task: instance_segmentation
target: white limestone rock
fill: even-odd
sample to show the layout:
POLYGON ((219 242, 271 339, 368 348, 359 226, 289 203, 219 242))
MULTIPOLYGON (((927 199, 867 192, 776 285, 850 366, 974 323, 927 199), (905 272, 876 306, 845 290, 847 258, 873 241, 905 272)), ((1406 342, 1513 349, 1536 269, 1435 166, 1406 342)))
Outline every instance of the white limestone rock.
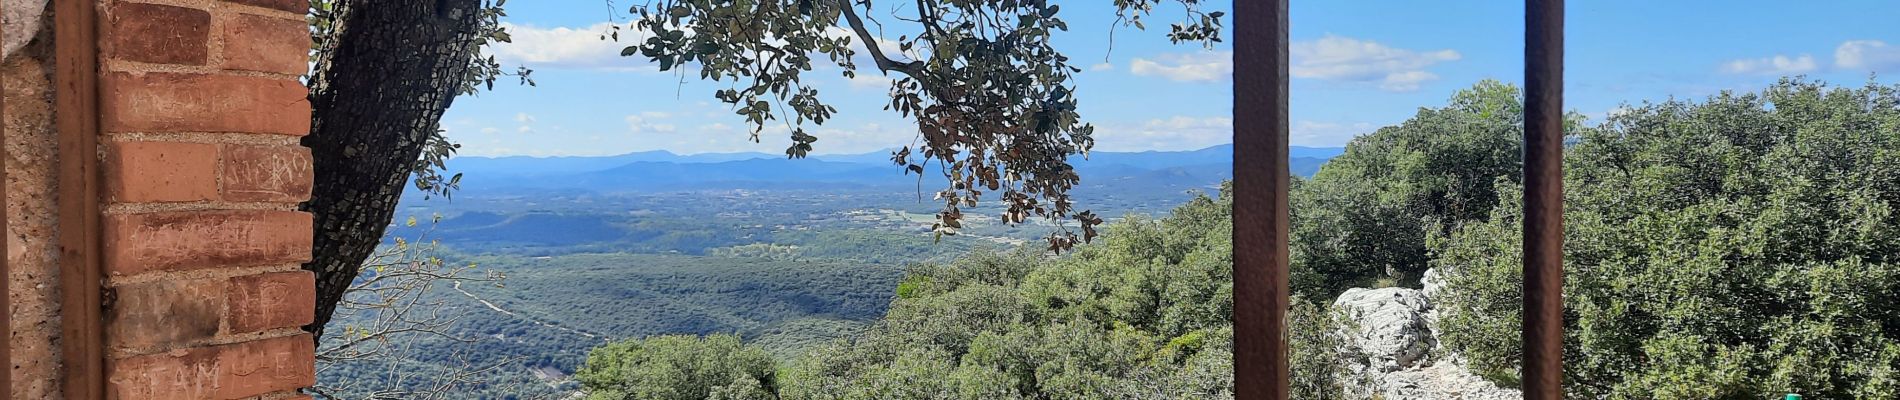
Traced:
POLYGON ((1343 293, 1334 303, 1335 309, 1341 310, 1352 323, 1347 328, 1348 345, 1367 356, 1370 366, 1380 372, 1390 372, 1418 365, 1436 344, 1424 320, 1424 314, 1431 307, 1419 290, 1404 288, 1365 289, 1354 288, 1343 293))
POLYGON ((1438 326, 1437 315, 1431 296, 1438 294, 1443 281, 1436 271, 1428 270, 1423 277, 1425 290, 1402 288, 1367 289, 1361 288, 1349 289, 1334 302, 1334 308, 1346 316, 1349 325, 1342 328, 1347 339, 1342 354, 1351 354, 1344 360, 1356 378, 1350 390, 1358 398, 1421 399, 1518 400, 1523 396, 1518 390, 1499 387, 1469 372, 1461 358, 1438 345, 1435 333, 1438 326))
POLYGON ((1430 268, 1423 272, 1421 279, 1422 289, 1420 293, 1430 300, 1435 298, 1442 293, 1443 285, 1443 278, 1436 268, 1430 268))
POLYGON ((1468 372, 1461 360, 1453 358, 1435 360, 1431 365, 1372 376, 1376 388, 1383 399, 1450 399, 1473 400, 1520 400, 1524 397, 1519 390, 1498 387, 1482 378, 1468 372))
MULTIPOLYGON (((1420 278, 1423 288, 1420 293, 1425 297, 1427 302, 1435 306, 1426 312, 1424 317, 1428 330, 1439 333, 1441 310, 1435 305, 1442 304, 1438 296, 1443 294, 1444 278, 1435 268, 1425 270, 1420 278)), ((1434 347, 1435 352, 1443 346, 1434 347)))

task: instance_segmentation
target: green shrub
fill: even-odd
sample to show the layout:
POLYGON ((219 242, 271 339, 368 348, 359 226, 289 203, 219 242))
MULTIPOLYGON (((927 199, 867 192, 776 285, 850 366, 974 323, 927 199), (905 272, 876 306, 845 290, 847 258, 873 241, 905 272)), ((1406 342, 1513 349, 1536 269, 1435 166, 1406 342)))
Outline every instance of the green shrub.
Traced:
MULTIPOLYGON (((1586 398, 1762 398, 1797 392, 1813 398, 1900 398, 1900 263, 1900 158, 1900 98, 1895 87, 1831 88, 1823 84, 1785 80, 1759 93, 1724 93, 1698 103, 1677 101, 1629 107, 1598 128, 1582 129, 1566 160, 1565 385, 1572 396, 1586 398)), ((1518 331, 1521 312, 1520 210, 1515 202, 1501 202, 1489 218, 1432 238, 1435 260, 1447 277, 1443 342, 1462 352, 1487 376, 1510 377, 1521 350, 1518 331)), ((1518 193, 1514 184, 1498 184, 1499 193, 1518 193)))
POLYGON ((713 335, 702 337, 673 335, 620 341, 590 351, 586 365, 576 373, 576 379, 582 383, 590 399, 637 400, 696 400, 703 399, 754 400, 773 399, 776 392, 775 363, 769 354, 759 348, 744 345, 736 335, 713 335))
POLYGON ((1353 379, 1344 361, 1356 355, 1341 353, 1346 339, 1341 328, 1346 321, 1326 306, 1309 301, 1302 297, 1293 298, 1288 313, 1290 335, 1289 343, 1291 376, 1290 394, 1292 398, 1305 399, 1348 399, 1348 386, 1363 386, 1371 383, 1353 379))
POLYGON ((1500 199, 1492 184, 1498 179, 1516 180, 1520 167, 1522 107, 1518 88, 1488 79, 1454 95, 1445 107, 1421 108, 1411 119, 1353 139, 1342 155, 1328 161, 1311 179, 1297 183, 1292 192, 1292 283, 1296 292, 1327 300, 1352 287, 1415 285, 1429 262, 1425 239, 1429 233, 1442 232, 1459 223, 1484 219, 1500 199))
POLYGON ((809 353, 787 370, 783 399, 932 399, 943 398, 1032 399, 1232 398, 1232 359, 1231 198, 1225 196, 1192 200, 1161 220, 1136 216, 1108 227, 1105 236, 1068 257, 1052 258, 1034 250, 974 253, 949 265, 926 265, 913 268, 885 318, 861 336, 809 353))

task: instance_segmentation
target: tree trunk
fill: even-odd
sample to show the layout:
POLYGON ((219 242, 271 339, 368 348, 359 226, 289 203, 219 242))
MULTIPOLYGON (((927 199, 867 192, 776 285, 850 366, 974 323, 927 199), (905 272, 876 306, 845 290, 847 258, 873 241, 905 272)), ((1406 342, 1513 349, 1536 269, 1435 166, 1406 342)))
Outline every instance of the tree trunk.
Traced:
POLYGON ((315 177, 313 197, 301 207, 315 216, 314 258, 302 267, 317 274, 316 320, 304 328, 320 339, 324 327, 364 261, 379 244, 418 157, 470 71, 470 58, 478 49, 473 40, 477 30, 480 0, 435 0, 413 1, 348 0, 338 2, 335 36, 320 53, 310 83, 310 100, 314 109, 312 132, 301 140, 313 153, 315 177))

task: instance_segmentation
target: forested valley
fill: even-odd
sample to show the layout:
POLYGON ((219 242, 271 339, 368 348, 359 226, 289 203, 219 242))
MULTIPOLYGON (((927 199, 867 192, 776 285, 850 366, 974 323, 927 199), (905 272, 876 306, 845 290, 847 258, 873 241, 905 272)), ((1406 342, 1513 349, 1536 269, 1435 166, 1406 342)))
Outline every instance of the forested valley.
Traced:
MULTIPOLYGON (((709 208, 678 215, 650 207, 629 209, 602 190, 467 197, 452 206, 416 204, 405 212, 439 213, 393 235, 436 236, 442 264, 471 264, 506 278, 427 290, 425 296, 466 314, 442 335, 391 339, 417 348, 396 363, 425 372, 494 365, 455 387, 480 397, 630 399, 1195 399, 1232 397, 1232 223, 1226 176, 1177 171, 1172 185, 1108 200, 1118 216, 1094 242, 1058 256, 1030 241, 1046 226, 993 223, 939 239, 927 233, 928 217, 882 189, 799 205, 771 191, 699 188, 644 203, 709 208), (553 217, 538 230, 505 240, 455 235, 519 221, 553 217), (616 214, 568 209, 582 198, 616 214), (601 225, 600 241, 562 239, 587 232, 601 225)), ((1900 391, 1900 178, 1900 87, 1785 79, 1773 86, 1694 99, 1630 104, 1600 122, 1573 114, 1566 154, 1566 391, 1579 398, 1762 398, 1797 392, 1812 398, 1895 398, 1900 391)), ((1508 392, 1514 386, 1519 334, 1519 91, 1510 85, 1486 80, 1393 126, 1358 137, 1311 175, 1296 179, 1293 196, 1295 398, 1395 398, 1380 380, 1436 363, 1456 367, 1478 384, 1508 392), (1417 299, 1418 321, 1405 323, 1418 349, 1394 360, 1369 353, 1360 337, 1371 328, 1355 302, 1369 293, 1417 299)), ((340 363, 326 370, 324 380, 381 384, 387 366, 340 363)), ((1084 183, 1129 181, 1085 173, 1084 183)), ((375 319, 361 315, 332 322, 333 327, 375 319)))
MULTIPOLYGON (((951 262, 965 255, 1009 251, 1036 241, 1055 228, 1041 220, 1005 225, 996 218, 1000 207, 974 208, 956 235, 938 238, 931 226, 940 207, 920 198, 913 179, 902 179, 879 153, 817 156, 797 161, 760 153, 677 154, 650 152, 608 157, 527 158, 459 158, 452 166, 467 186, 448 199, 410 192, 378 256, 371 259, 349 302, 344 303, 322 347, 321 392, 339 397, 558 398, 582 389, 572 375, 581 368, 590 349, 623 339, 669 334, 729 334, 765 349, 776 359, 791 360, 816 347, 857 335, 884 315, 905 272, 920 262, 951 262)), ((1075 188, 1079 197, 1107 215, 1159 214, 1202 193, 1215 193, 1230 175, 1230 145, 1192 151, 1123 153, 1096 152, 1082 172, 1098 179, 1075 188)), ((1295 173, 1310 174, 1339 148, 1302 148, 1295 173)))

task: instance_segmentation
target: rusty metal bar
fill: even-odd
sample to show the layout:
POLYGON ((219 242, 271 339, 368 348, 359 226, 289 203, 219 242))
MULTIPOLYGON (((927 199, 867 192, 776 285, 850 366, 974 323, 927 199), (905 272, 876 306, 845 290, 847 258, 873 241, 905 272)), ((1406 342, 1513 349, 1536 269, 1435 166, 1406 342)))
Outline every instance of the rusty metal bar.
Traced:
POLYGON ((1523 222, 1524 299, 1522 380, 1525 398, 1533 400, 1562 399, 1563 319, 1562 289, 1563 271, 1563 107, 1564 0, 1527 0, 1525 18, 1525 96, 1523 174, 1525 215, 1523 222))
POLYGON ((1234 2, 1234 139, 1234 286, 1235 368, 1236 400, 1287 400, 1290 381, 1287 320, 1289 301, 1289 213, 1288 196, 1290 184, 1288 133, 1288 0, 1260 0, 1234 2))
POLYGON ((53 76, 59 158, 57 213, 61 295, 60 317, 63 371, 63 393, 67 399, 103 399, 105 386, 100 247, 100 231, 98 140, 100 125, 97 9, 95 0, 54 0, 55 70, 53 76))

